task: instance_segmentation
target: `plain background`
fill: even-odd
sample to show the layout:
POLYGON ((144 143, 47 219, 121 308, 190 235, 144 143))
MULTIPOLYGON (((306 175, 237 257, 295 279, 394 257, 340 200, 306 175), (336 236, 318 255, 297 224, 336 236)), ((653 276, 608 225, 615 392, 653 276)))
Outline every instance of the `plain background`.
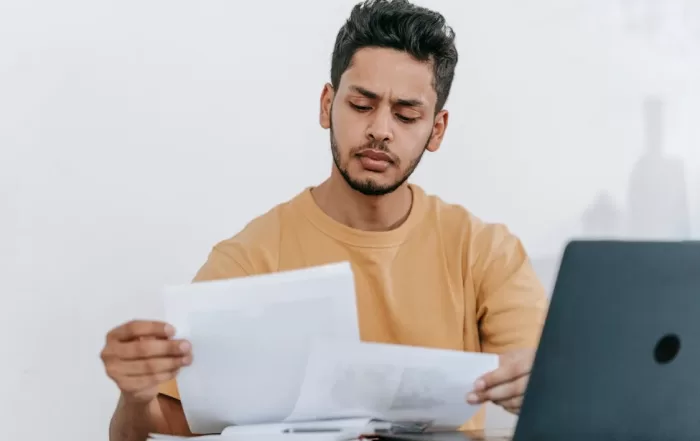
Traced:
MULTIPOLYGON (((205 1, 0 0, 0 329, 4 341, 0 358, 0 428, 5 439, 104 440, 118 391, 105 377, 98 355, 108 329, 130 318, 160 318, 159 290, 164 284, 188 283, 215 242, 234 235, 248 220, 325 178, 331 167, 327 133, 317 123, 319 93, 328 78, 333 40, 354 2, 350 0, 205 1)), ((598 235, 681 238, 700 235, 700 7, 699 0, 502 0, 422 1, 445 14, 457 34, 461 60, 450 101, 451 123, 442 150, 425 158, 413 180, 449 202, 460 203, 485 220, 503 222, 522 238, 547 286, 551 287, 562 245, 571 237, 598 235), (663 145, 670 159, 642 158, 645 144, 644 100, 654 96, 664 103, 663 145)), ((512 420, 495 411, 489 414, 489 425, 512 424, 512 420)))

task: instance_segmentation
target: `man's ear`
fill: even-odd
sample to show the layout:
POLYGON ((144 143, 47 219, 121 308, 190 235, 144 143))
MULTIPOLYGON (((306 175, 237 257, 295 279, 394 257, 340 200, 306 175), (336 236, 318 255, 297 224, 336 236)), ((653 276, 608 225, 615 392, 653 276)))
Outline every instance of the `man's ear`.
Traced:
POLYGON ((324 87, 321 94, 320 101, 320 110, 319 121, 322 128, 327 129, 331 128, 331 113, 332 105, 335 93, 333 86, 328 82, 324 87))
POLYGON ((430 152, 434 152, 439 149, 443 139, 448 124, 449 114, 447 110, 441 110, 436 116, 434 122, 433 131, 430 139, 426 148, 430 152))

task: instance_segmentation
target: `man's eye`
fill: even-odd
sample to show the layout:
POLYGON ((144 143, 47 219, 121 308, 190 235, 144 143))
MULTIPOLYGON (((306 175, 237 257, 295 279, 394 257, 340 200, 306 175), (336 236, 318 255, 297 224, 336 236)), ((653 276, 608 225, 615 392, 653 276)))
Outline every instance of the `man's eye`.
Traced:
POLYGON ((396 114, 396 117, 401 121, 406 123, 410 123, 414 122, 419 118, 412 118, 406 117, 400 114, 396 114))
POLYGON ((371 110, 371 107, 366 106, 362 106, 351 103, 350 104, 355 110, 363 112, 371 110))

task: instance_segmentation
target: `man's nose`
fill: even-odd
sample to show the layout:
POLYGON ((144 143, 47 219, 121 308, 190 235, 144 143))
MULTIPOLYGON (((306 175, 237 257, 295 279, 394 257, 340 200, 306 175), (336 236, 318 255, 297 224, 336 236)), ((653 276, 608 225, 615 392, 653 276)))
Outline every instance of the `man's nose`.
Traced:
POLYGON ((367 136, 372 140, 378 142, 391 142, 393 139, 392 122, 391 111, 388 109, 377 109, 372 116, 372 119, 367 131, 367 136))

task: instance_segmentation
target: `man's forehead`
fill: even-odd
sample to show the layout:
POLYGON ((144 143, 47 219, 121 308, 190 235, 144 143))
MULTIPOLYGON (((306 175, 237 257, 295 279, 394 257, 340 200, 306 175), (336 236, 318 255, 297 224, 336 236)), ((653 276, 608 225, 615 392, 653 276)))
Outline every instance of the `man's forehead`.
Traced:
POLYGON ((390 49, 378 48, 365 48, 357 51, 349 67, 343 75, 341 83, 346 93, 356 92, 358 87, 383 96, 411 99, 416 99, 426 102, 435 101, 437 97, 433 85, 433 72, 431 63, 418 61, 406 53, 390 49))

